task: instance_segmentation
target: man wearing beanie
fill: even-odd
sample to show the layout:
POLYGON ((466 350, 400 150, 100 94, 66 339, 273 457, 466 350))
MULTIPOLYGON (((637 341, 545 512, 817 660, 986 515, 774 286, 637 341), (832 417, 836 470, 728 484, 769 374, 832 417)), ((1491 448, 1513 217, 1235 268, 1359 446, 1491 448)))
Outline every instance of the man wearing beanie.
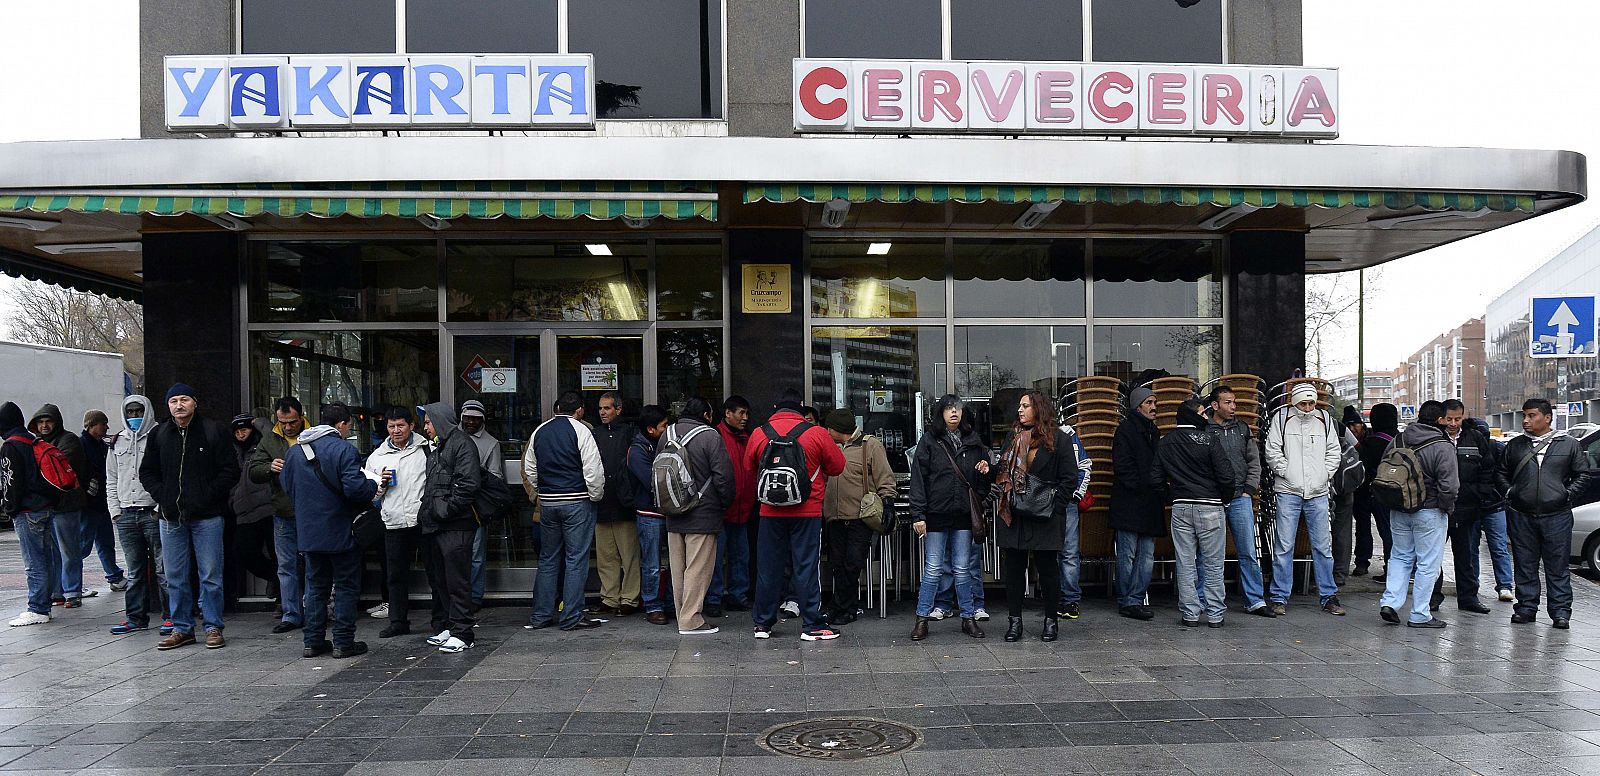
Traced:
POLYGON ((1117 590, 1119 614, 1126 618, 1149 621, 1154 615, 1145 602, 1153 571, 1155 539, 1167 533, 1164 504, 1157 491, 1146 486, 1154 466, 1157 445, 1160 435, 1154 421, 1157 400, 1149 387, 1137 387, 1129 395, 1130 411, 1118 427, 1113 440, 1113 487, 1108 523, 1115 532, 1114 547, 1117 566, 1117 590))
POLYGON ((846 463, 844 473, 829 478, 823 506, 824 530, 833 587, 831 624, 850 624, 860 613, 859 578, 865 567, 874 531, 862 518, 882 515, 896 494, 898 487, 883 444, 876 436, 865 435, 857 426, 854 414, 848 409, 838 408, 826 413, 824 427, 843 453, 846 463))
POLYGON ((104 577, 111 590, 117 592, 125 591, 127 587, 124 571, 118 564, 116 554, 115 531, 105 497, 107 469, 109 418, 103 410, 91 409, 84 414, 83 430, 79 437, 86 469, 78 473, 87 498, 82 514, 80 560, 85 560, 97 550, 104 577))
POLYGON ((1334 576, 1330 519, 1330 485, 1342 459, 1340 428, 1329 413, 1317 407, 1319 397, 1316 388, 1308 382, 1296 384, 1291 390, 1289 406, 1280 409, 1269 418, 1265 454, 1267 466, 1274 476, 1276 515, 1272 580, 1268 603, 1275 616, 1284 616, 1292 587, 1295 544, 1300 522, 1304 519, 1312 550, 1313 567, 1321 606, 1329 614, 1344 616, 1345 611, 1339 601, 1334 576))
POLYGON ((197 591, 191 587, 191 564, 197 568, 199 581, 198 595, 208 650, 225 647, 223 614, 224 513, 240 472, 227 426, 199 415, 194 389, 180 382, 168 389, 165 399, 172 422, 159 424, 151 434, 146 455, 139 468, 139 480, 160 506, 162 555, 174 630, 156 646, 163 651, 195 643, 193 613, 197 591))
POLYGON ((11 628, 50 623, 53 590, 60 574, 60 557, 54 533, 52 509, 60 494, 50 492, 50 485, 42 483, 32 448, 35 439, 25 426, 22 412, 16 404, 7 402, 0 406, 0 431, 5 440, 0 450, 4 465, 0 465, 0 513, 13 520, 22 553, 27 585, 27 602, 25 611, 9 622, 11 628))
MULTIPOLYGON (((465 401, 459 414, 460 428, 472 442, 478 455, 481 468, 494 476, 504 479, 504 464, 501 448, 501 441, 485 430, 486 410, 481 402, 475 399, 465 401)), ((472 610, 475 614, 482 606, 486 590, 486 562, 487 520, 481 520, 474 534, 472 549, 471 584, 471 598, 472 610)), ((495 518, 504 516, 484 516, 495 518)))

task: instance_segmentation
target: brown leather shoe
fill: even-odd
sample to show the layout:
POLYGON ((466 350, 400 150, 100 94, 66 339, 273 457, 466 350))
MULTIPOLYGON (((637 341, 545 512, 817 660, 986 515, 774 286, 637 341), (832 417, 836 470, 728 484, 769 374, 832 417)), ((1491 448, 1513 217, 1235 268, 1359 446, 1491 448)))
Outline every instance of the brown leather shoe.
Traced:
POLYGON ((157 643, 157 649, 162 651, 174 649, 196 643, 196 639, 192 633, 181 633, 176 631, 157 643))
POLYGON ((646 619, 650 624, 659 625, 665 625, 669 624, 669 619, 664 612, 651 612, 646 614, 646 619))
POLYGON ((929 618, 917 616, 910 638, 912 641, 920 641, 926 639, 928 635, 928 626, 929 618))
POLYGON ((615 616, 622 617, 627 617, 638 611, 638 608, 632 605, 626 604, 621 604, 615 608, 615 616))
POLYGON ((221 630, 209 630, 206 637, 205 646, 208 649, 217 649, 225 647, 226 643, 221 630))

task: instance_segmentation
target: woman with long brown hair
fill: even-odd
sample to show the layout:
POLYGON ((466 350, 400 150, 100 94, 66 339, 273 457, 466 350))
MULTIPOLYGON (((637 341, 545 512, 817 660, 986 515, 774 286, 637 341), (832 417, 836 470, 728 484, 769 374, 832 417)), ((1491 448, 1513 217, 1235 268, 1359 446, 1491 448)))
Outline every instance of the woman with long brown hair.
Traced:
POLYGON ((1060 569, 1059 554, 1063 547, 1064 513, 1081 476, 1069 437, 1060 428, 1053 402, 1041 392, 1029 390, 1019 400, 1016 422, 1005 440, 995 488, 999 514, 995 534, 997 544, 1002 550, 1002 573, 1010 612, 1005 641, 1016 642, 1023 636, 1022 620, 1024 587, 1030 556, 1039 578, 1041 600, 1045 602, 1045 616, 1040 638, 1047 643, 1056 640, 1058 631, 1056 605, 1060 598, 1060 569))

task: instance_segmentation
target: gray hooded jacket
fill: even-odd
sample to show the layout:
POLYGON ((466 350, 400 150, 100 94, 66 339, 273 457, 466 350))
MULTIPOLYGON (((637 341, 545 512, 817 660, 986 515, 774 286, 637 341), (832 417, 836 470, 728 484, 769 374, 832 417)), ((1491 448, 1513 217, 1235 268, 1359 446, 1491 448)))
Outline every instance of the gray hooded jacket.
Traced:
MULTIPOLYGON (((1420 422, 1415 422, 1408 425, 1402 432, 1397 441, 1414 450, 1422 466, 1426 490, 1426 496, 1421 508, 1441 510, 1447 514, 1454 510, 1460 487, 1456 448, 1438 427, 1420 422)), ((1388 449, 1393 449, 1396 443, 1391 443, 1388 449)))
POLYGON ((126 398, 120 411, 124 429, 117 434, 108 456, 106 484, 106 500, 109 511, 114 516, 126 509, 138 507, 149 508, 156 506, 155 498, 141 485, 139 469, 146 453, 146 443, 156 424, 150 400, 142 395, 131 395, 126 398), (127 406, 138 405, 144 407, 143 421, 136 431, 128 425, 127 406))

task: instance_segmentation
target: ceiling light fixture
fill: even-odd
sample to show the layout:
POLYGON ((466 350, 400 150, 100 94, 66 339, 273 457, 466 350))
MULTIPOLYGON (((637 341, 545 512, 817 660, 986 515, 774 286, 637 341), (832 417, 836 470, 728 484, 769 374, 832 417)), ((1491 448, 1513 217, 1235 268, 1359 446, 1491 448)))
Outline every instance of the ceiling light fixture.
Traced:
POLYGON ((604 256, 612 256, 613 254, 608 244, 600 243, 598 244, 586 244, 585 247, 591 255, 599 257, 604 256))
POLYGON ((232 232, 241 232, 250 229, 251 223, 231 214, 197 214, 202 219, 232 232))
POLYGON ((1260 209, 1261 206, 1246 203, 1242 203, 1227 208, 1200 222, 1199 226, 1204 229, 1211 230, 1219 230, 1260 209))
POLYGON ((1020 229, 1033 229, 1045 222, 1048 218, 1060 205, 1060 201, 1035 203, 1020 215, 1015 222, 1015 226, 1020 229))
POLYGON ((869 244, 867 251, 867 255, 888 255, 892 245, 890 242, 874 242, 869 244))
POLYGON ((821 222, 824 227, 831 228, 838 228, 844 225, 850 209, 850 203, 847 199, 840 197, 831 200, 824 204, 822 213, 821 222))
POLYGON ((40 245, 34 246, 39 250, 54 255, 82 254, 89 253, 138 252, 142 250, 141 243, 136 241, 128 242, 70 243, 40 245))
POLYGON ((452 221, 430 214, 423 214, 416 217, 415 220, 427 228, 433 231, 440 231, 452 227, 452 221))

